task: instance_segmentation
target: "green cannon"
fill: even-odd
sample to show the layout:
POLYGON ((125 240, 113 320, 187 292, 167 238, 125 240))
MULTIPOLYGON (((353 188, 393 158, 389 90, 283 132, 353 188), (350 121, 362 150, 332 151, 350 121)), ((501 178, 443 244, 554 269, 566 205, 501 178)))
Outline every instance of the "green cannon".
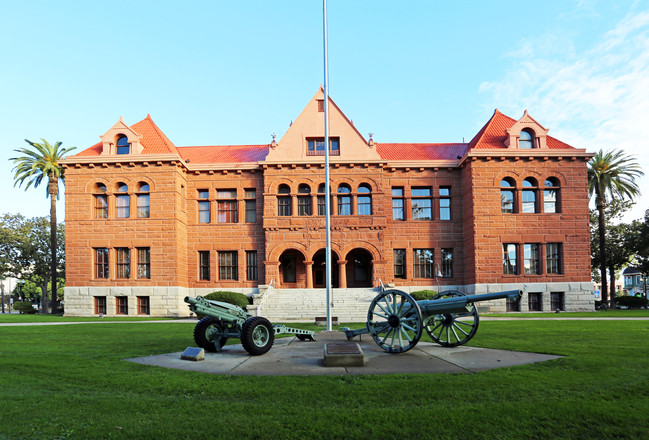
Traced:
POLYGON ((370 305, 365 328, 357 329, 342 328, 349 340, 356 336, 369 333, 373 339, 381 348, 390 353, 400 353, 408 351, 418 343, 424 329, 433 340, 443 346, 452 347, 464 344, 474 336, 478 328, 479 320, 478 310, 474 303, 505 298, 516 300, 521 297, 523 291, 515 290, 476 295, 470 295, 457 291, 448 291, 439 293, 429 300, 417 301, 407 293, 397 290, 386 290, 374 298, 370 305))
POLYGON ((260 355, 266 353, 273 346, 275 335, 281 334, 294 334, 299 340, 315 340, 315 332, 301 329, 291 328, 277 324, 271 324, 268 319, 258 316, 252 316, 238 306, 223 302, 210 300, 199 296, 195 298, 185 297, 184 301, 189 304, 190 310, 198 314, 206 315, 196 325, 194 329, 194 340, 198 346, 209 352, 220 352, 229 338, 239 338, 244 349, 251 355, 260 355))

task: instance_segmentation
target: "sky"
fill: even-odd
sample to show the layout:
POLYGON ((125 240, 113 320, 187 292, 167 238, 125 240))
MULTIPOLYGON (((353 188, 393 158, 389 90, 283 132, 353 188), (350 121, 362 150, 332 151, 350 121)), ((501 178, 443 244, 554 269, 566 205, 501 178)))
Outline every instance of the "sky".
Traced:
MULTIPOLYGON (((11 157, 30 140, 62 141, 64 147, 77 147, 76 153, 94 144, 121 116, 130 126, 149 115, 176 146, 270 143, 274 132, 279 140, 323 82, 323 0, 240 1, 113 1, 109 2, 0 0, 0 52, 2 56, 0 83, 0 213, 20 213, 28 217, 49 215, 45 185, 27 190, 14 186, 11 157)), ((468 0, 460 2, 432 1, 328 0, 329 95, 367 139, 371 131, 375 142, 468 142, 490 118, 495 108, 517 120, 527 111, 557 139, 591 152, 615 147, 635 156, 648 175, 639 181, 643 196, 624 220, 640 219, 649 207, 649 45, 649 1, 549 0, 538 2, 468 0)), ((58 220, 64 219, 64 195, 57 206, 58 220)))

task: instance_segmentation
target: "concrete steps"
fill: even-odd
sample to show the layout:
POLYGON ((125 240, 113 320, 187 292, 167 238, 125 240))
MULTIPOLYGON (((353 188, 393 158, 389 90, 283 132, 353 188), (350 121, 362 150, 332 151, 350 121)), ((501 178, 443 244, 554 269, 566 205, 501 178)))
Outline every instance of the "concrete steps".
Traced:
MULTIPOLYGON (((272 322, 307 321, 315 321, 316 317, 326 317, 326 289, 271 289, 265 296, 262 305, 257 311, 259 316, 264 316, 272 322)), ((331 313, 332 317, 337 317, 339 322, 365 322, 370 303, 378 293, 378 289, 370 288, 351 288, 347 289, 332 289, 332 304, 331 313)))

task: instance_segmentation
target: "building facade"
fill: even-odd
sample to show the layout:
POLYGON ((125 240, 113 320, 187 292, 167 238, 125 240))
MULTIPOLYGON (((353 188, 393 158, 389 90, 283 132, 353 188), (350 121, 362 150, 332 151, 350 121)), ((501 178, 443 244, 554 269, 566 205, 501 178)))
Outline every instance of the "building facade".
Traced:
MULTIPOLYGON (((66 272, 65 309, 67 315, 122 314, 132 315, 187 316, 188 310, 182 298, 220 290, 235 290, 252 295, 270 284, 279 289, 317 289, 325 286, 324 93, 320 89, 280 140, 263 145, 176 147, 148 116, 130 127, 121 119, 102 136, 100 142, 64 161, 66 184, 66 272)), ((518 121, 497 111, 469 143, 379 143, 365 138, 330 99, 330 157, 332 280, 334 289, 372 288, 382 283, 405 288, 459 289, 470 294, 521 288, 526 292, 521 303, 496 303, 492 310, 592 310, 586 164, 591 154, 555 139, 526 112, 518 121)))

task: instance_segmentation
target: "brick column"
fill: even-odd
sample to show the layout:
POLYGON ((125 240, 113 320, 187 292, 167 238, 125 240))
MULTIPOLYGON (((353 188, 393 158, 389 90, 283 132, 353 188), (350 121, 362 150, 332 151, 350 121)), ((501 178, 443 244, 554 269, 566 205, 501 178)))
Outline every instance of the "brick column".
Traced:
POLYGON ((343 288, 343 289, 347 288, 346 273, 346 265, 347 261, 345 260, 340 260, 337 262, 339 266, 339 288, 343 288))
POLYGON ((305 268, 306 272, 306 288, 308 289, 312 289, 313 287, 313 276, 312 267, 314 262, 312 261, 304 261, 305 268))

